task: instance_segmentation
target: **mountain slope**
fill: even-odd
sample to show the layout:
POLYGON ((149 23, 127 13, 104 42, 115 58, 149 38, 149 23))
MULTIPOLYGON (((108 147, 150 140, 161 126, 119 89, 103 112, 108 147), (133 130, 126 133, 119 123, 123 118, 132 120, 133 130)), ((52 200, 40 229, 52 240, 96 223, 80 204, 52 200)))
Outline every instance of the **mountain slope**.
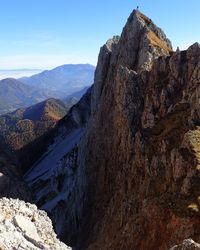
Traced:
POLYGON ((94 74, 95 67, 91 65, 87 64, 70 64, 66 65, 63 65, 51 70, 47 70, 35 75, 31 76, 32 77, 21 78, 20 80, 30 86, 38 87, 42 89, 48 89, 54 91, 56 91, 60 98, 66 97, 66 96, 82 89, 87 86, 89 86, 93 84, 94 74))
POLYGON ((73 182, 73 178, 71 179, 68 177, 73 177, 73 173, 76 171, 76 167, 72 166, 68 169, 59 168, 59 161, 62 159, 68 161, 68 157, 72 158, 77 156, 77 144, 85 130, 86 124, 90 116, 90 110, 91 94, 92 88, 90 88, 84 96, 80 100, 77 104, 73 106, 65 117, 59 121, 57 125, 53 131, 48 136, 46 143, 46 152, 42 156, 33 166, 26 174, 25 178, 30 186, 38 185, 35 190, 36 203, 49 211, 47 212, 51 212, 51 209, 56 208, 56 210, 62 207, 63 211, 57 221, 54 225, 56 228, 56 232, 61 233, 63 224, 65 223, 64 217, 66 212, 64 207, 61 204, 66 202, 67 196, 65 197, 71 188, 70 186, 73 182), (53 186, 52 180, 55 184, 53 186), (43 199, 45 199, 45 203, 44 204, 43 199))
POLYGON ((21 149, 25 146, 32 142, 36 139, 44 134, 56 125, 57 121, 61 119, 67 112, 69 108, 62 101, 51 98, 43 102, 34 105, 27 108, 22 108, 8 114, 0 116, 0 135, 6 146, 13 151, 16 151, 21 149))
POLYGON ((37 89, 38 88, 28 86, 18 80, 12 78, 8 78, 0 81, 0 114, 7 113, 21 107, 29 106, 36 103, 44 100, 52 96, 51 95, 51 94, 45 91, 37 89))

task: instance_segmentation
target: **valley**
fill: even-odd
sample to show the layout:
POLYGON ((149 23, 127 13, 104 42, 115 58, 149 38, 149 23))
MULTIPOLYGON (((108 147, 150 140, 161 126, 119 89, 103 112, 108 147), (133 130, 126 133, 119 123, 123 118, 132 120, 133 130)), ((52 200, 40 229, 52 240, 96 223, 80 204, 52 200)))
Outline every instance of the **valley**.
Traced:
POLYGON ((69 106, 75 104, 80 98, 82 93, 93 84, 95 67, 91 65, 87 64, 77 64, 71 65, 63 65, 51 70, 47 70, 29 77, 24 77, 17 79, 12 78, 8 78, 0 80, 0 115, 8 113, 13 111, 19 108, 24 108, 43 101, 50 98, 54 98, 63 100, 69 106))

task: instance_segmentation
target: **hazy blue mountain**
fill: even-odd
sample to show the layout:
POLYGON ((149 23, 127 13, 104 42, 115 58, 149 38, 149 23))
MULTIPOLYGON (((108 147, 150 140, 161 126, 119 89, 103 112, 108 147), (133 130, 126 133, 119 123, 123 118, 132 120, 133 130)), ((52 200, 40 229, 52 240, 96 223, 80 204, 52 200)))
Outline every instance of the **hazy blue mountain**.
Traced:
POLYGON ((66 96, 75 92, 83 89, 84 87, 89 86, 93 83, 95 67, 89 64, 67 64, 55 68, 55 69, 50 70, 46 70, 38 74, 28 77, 20 78, 20 81, 30 86, 38 87, 42 89, 47 89, 56 92, 60 98, 66 97, 66 96))
POLYGON ((42 101, 51 97, 53 93, 47 92, 48 91, 38 89, 33 86, 29 86, 23 83, 18 80, 12 78, 8 78, 0 81, 0 114, 10 112, 18 108, 29 106, 42 101))
POLYGON ((63 99, 64 103, 68 105, 71 103, 73 105, 78 102, 81 98, 87 91, 90 87, 91 86, 87 86, 78 91, 74 92, 66 97, 66 98, 63 99))

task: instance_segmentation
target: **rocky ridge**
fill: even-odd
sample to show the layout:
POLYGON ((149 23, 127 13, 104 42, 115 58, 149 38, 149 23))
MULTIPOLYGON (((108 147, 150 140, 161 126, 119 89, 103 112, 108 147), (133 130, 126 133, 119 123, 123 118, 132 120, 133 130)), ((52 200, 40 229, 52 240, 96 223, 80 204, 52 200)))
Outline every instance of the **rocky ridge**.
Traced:
POLYGON ((67 120, 63 119, 60 131, 64 131, 54 142, 59 142, 50 146, 51 152, 47 151, 26 176, 26 180, 34 191, 39 205, 49 211, 55 223, 57 231, 64 240, 79 249, 92 249, 119 250, 130 249, 151 250, 155 249, 164 250, 180 244, 183 240, 192 237, 196 242, 200 241, 199 204, 199 195, 200 191, 199 182, 199 146, 199 126, 200 122, 199 99, 200 64, 200 44, 194 44, 186 51, 172 51, 171 44, 161 29, 157 27, 148 17, 138 11, 133 11, 120 37, 115 37, 111 39, 101 48, 91 96, 91 116, 82 125, 77 127, 82 130, 66 129, 67 120), (64 145, 65 150, 53 162, 51 156, 59 151, 59 145, 64 145))
POLYGON ((31 87, 23 83, 19 80, 17 80, 13 78, 5 78, 7 79, 0 80, 0 114, 4 114, 16 110, 17 108, 26 107, 42 101, 54 95, 47 90, 43 90, 39 89, 36 87, 31 87))
POLYGON ((38 210, 36 206, 17 199, 16 200, 12 199, 2 198, 0 201, 0 249, 5 250, 16 249, 20 250, 25 249, 30 249, 35 250, 39 249, 64 250, 70 250, 71 248, 60 242, 57 238, 55 233, 54 233, 52 224, 46 213, 44 211, 38 210))

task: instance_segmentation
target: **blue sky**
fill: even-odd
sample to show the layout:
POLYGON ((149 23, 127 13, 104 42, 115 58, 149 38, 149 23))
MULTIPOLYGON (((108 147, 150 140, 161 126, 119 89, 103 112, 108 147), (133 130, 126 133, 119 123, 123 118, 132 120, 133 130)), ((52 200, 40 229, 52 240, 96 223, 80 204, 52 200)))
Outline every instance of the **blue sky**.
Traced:
POLYGON ((192 0, 188 1, 184 0, 170 0, 166 1, 156 0, 91 0, 0 0, 0 31, 1 35, 0 44, 0 69, 27 68, 39 68, 43 69, 50 68, 67 63, 87 63, 96 64, 99 49, 106 40, 116 34, 120 34, 123 27, 130 13, 139 4, 140 10, 150 17, 155 23, 163 29, 172 42, 175 49, 178 44, 183 50, 196 41, 200 41, 200 31, 199 27, 200 21, 200 0, 192 0))

